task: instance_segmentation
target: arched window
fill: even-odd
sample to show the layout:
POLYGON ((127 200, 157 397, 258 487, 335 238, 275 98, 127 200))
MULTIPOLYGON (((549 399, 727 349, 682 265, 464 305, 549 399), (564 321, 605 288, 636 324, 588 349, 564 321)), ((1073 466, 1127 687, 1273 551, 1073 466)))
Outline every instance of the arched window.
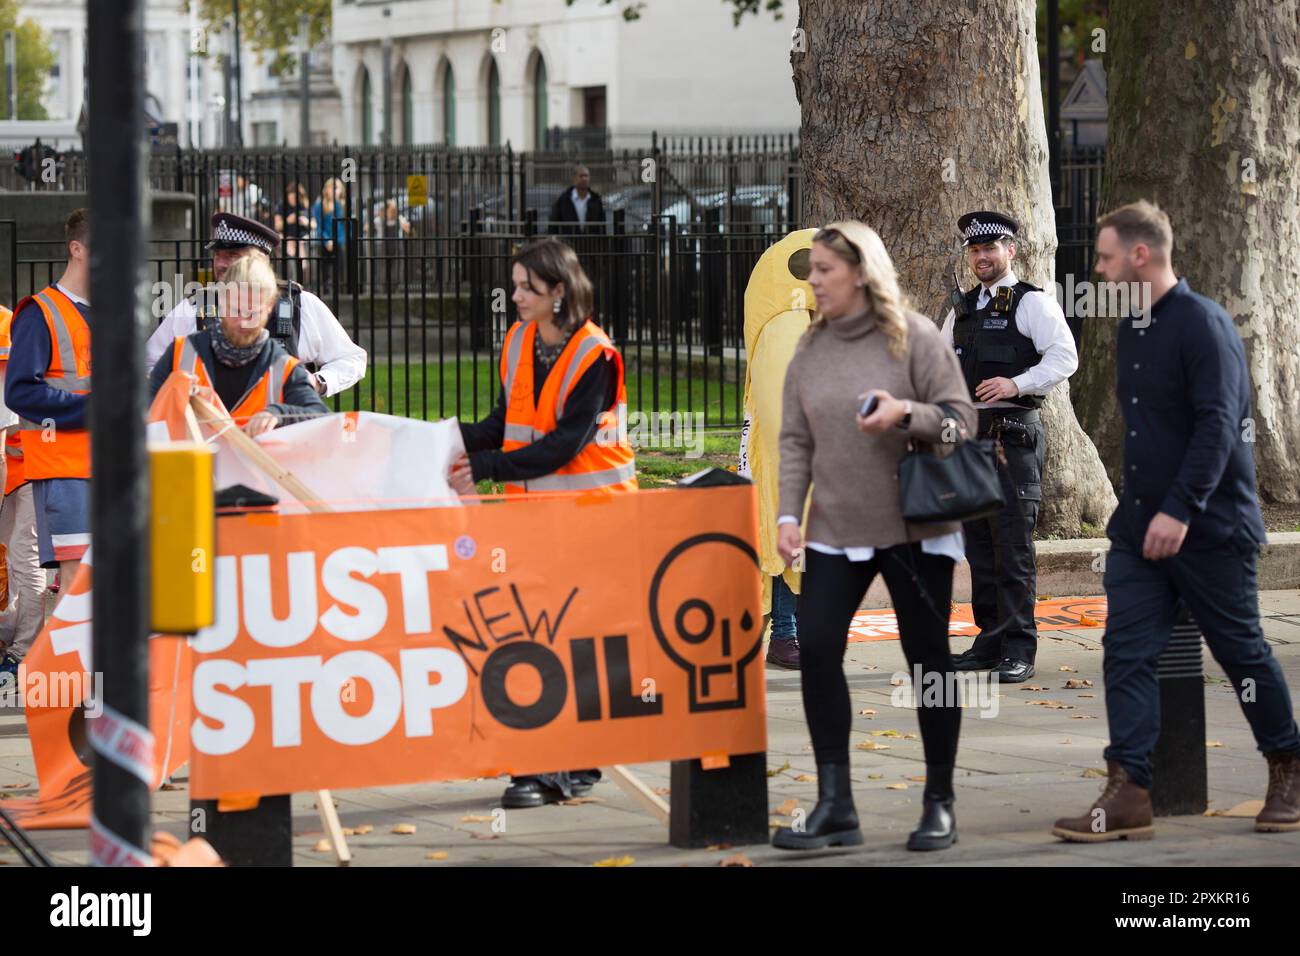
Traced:
POLYGON ((540 150, 546 148, 546 136, 549 125, 547 85, 547 72, 544 59, 539 53, 536 57, 533 74, 533 99, 534 149, 540 150))
POLYGON ((414 141, 414 124, 413 95, 411 75, 409 69, 404 69, 403 74, 401 90, 402 118, 402 143, 409 145, 414 141))
POLYGON ((488 146, 501 146, 500 86, 499 75, 494 58, 489 63, 489 68, 487 80, 487 92, 488 146))
POLYGON ((363 145, 374 145, 374 139, 372 91, 368 70, 362 68, 360 105, 361 113, 361 139, 363 145))
POLYGON ((448 146, 456 146, 456 120, 455 99, 456 95, 454 71, 449 61, 444 60, 442 86, 442 126, 444 143, 448 146))

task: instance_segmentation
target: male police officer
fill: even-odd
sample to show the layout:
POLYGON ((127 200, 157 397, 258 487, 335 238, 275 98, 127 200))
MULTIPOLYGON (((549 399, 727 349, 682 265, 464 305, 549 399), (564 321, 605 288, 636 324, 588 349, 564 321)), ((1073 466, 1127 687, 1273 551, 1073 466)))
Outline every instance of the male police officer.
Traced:
MULTIPOLYGON (((281 283, 281 297, 267 325, 268 330, 290 354, 317 367, 312 379, 315 388, 324 397, 346 390, 364 377, 367 359, 365 351, 351 340, 335 316, 320 298, 293 282, 281 283)), ((214 278, 220 283, 231 264, 241 256, 249 254, 270 256, 282 240, 278 232, 256 221, 227 212, 218 212, 212 217, 213 237, 207 248, 213 255, 214 278)), ((199 330, 200 324, 217 320, 217 296, 210 290, 202 290, 195 298, 182 300, 167 315, 147 342, 146 352, 150 369, 162 354, 173 346, 174 340, 199 330)))
POLYGON ((1006 503, 1000 514, 964 524, 966 553, 971 569, 973 613, 980 632, 971 648, 953 660, 959 670, 995 669, 1003 682, 1021 682, 1033 676, 1037 645, 1035 620, 1036 572, 1033 536, 1041 501, 1041 475, 1045 453, 1045 437, 1038 410, 1052 387, 1075 372, 1078 362, 1074 340, 1055 297, 1019 280, 1011 269, 1018 223, 1007 215, 983 211, 965 214, 958 221, 968 264, 981 283, 964 294, 964 316, 949 312, 941 333, 954 346, 979 415, 979 438, 994 438, 1000 446, 998 469, 1006 503))

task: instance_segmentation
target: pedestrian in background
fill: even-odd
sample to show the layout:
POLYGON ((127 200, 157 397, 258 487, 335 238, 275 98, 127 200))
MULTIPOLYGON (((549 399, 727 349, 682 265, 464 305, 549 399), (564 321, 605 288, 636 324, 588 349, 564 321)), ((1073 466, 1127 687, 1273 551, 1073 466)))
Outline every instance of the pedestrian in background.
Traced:
POLYGON ((908 309, 892 263, 877 233, 859 222, 837 222, 814 236, 809 280, 818 312, 790 363, 784 387, 780 453, 779 551, 790 564, 806 546, 800 520, 811 485, 804 573, 798 602, 802 696, 817 765, 818 801, 802 829, 781 828, 772 843, 788 850, 863 843, 850 785, 848 743, 853 713, 843 663, 850 623, 874 577, 883 575, 897 618, 901 645, 911 671, 922 675, 913 685, 927 766, 921 823, 908 839, 909 850, 943 849, 955 840, 952 782, 961 716, 955 695, 948 629, 954 563, 962 558, 961 529, 957 522, 910 526, 902 517, 897 470, 911 440, 952 444, 975 432, 976 418, 956 357, 931 320, 908 309), (936 701, 920 688, 936 681, 947 691, 936 701), (860 413, 868 396, 876 403, 865 417, 860 413))
POLYGON ((284 254, 297 270, 298 281, 307 284, 307 260, 311 239, 315 235, 317 224, 311 213, 311 202, 303 185, 297 182, 291 182, 286 187, 284 201, 277 211, 274 227, 284 238, 284 254))
POLYGON ((346 191, 343 183, 338 178, 330 178, 324 182, 320 195, 312 207, 312 219, 318 224, 320 257, 322 267, 321 288, 328 288, 334 274, 336 259, 344 256, 347 244, 347 224, 346 191))
POLYGON ((602 197, 590 188, 591 175, 587 166, 579 164, 575 167, 572 185, 558 196, 552 208, 549 228, 553 234, 581 234, 601 230, 605 223, 605 213, 602 197))

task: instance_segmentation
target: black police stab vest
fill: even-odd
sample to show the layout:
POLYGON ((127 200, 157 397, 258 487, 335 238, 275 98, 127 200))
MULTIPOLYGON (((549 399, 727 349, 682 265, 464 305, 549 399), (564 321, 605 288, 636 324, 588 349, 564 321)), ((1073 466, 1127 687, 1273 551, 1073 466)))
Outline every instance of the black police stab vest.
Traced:
MULTIPOLYGON (((976 310, 976 306, 982 286, 978 285, 966 293, 967 315, 954 323, 953 339, 963 375, 973 402, 976 388, 981 381, 996 377, 1013 378, 1039 363, 1040 356, 1031 338, 1020 333, 1015 324, 1015 311, 1026 292, 1042 291, 1029 283, 1021 281, 1010 287, 999 287, 984 308, 976 310)), ((1018 396, 1008 401, 1026 408, 1039 408, 1043 401, 1042 396, 1018 396)))
MULTIPOLYGON (((269 333, 293 357, 298 358, 297 348, 301 326, 301 285, 292 281, 279 283, 280 295, 266 326, 269 333)), ((209 322, 219 321, 216 297, 211 288, 207 287, 198 292, 195 297, 196 313, 196 331, 206 331, 209 322)))

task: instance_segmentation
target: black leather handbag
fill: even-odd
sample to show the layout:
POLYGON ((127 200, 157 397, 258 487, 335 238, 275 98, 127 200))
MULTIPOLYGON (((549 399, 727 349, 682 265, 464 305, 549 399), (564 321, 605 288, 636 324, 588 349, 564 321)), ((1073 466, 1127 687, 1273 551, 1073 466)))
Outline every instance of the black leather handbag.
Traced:
MULTIPOLYGON (((899 480, 902 515, 908 523, 928 523, 968 521, 998 513, 1006 505, 995 463, 995 447, 993 441, 967 438, 942 457, 924 443, 909 443, 909 451, 899 462, 899 480)), ((960 423, 960 417, 942 405, 945 416, 960 423)))

